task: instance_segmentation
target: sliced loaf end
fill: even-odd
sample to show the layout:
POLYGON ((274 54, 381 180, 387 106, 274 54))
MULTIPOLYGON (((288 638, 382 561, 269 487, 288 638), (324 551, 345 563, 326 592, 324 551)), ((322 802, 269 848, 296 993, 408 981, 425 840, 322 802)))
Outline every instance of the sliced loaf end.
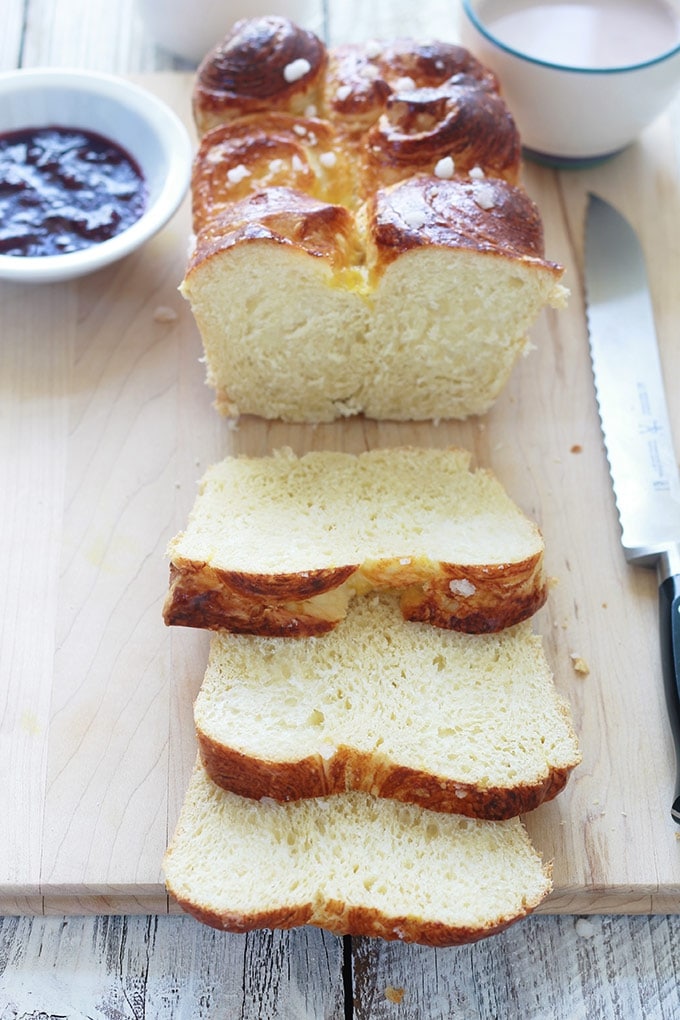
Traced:
POLYGON ((531 844, 520 821, 484 822, 444 815, 355 792, 283 805, 268 801, 248 801, 217 788, 197 764, 175 834, 163 861, 167 889, 182 907, 202 922, 227 931, 242 932, 260 928, 289 928, 308 923, 338 934, 371 936, 435 946, 448 946, 472 942, 497 932, 530 913, 551 891, 550 871, 531 844))

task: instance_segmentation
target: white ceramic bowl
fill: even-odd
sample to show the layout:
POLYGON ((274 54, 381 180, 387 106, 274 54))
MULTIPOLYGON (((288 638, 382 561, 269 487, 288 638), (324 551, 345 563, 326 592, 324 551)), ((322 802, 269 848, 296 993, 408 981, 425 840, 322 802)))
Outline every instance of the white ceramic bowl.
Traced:
POLYGON ((286 17, 300 25, 321 35, 324 28, 324 0, 192 0, 191 4, 184 0, 137 0, 137 6, 148 31, 158 46, 193 63, 199 63, 224 37, 236 21, 245 18, 273 15, 286 17))
MULTIPOLYGON (((560 166, 585 165, 608 158, 628 146, 670 104, 680 86, 680 46, 677 39, 669 38, 666 49, 650 59, 621 66, 592 67, 568 66, 522 52, 518 45, 501 42, 487 22, 499 8, 498 0, 462 0, 460 27, 461 42, 484 64, 497 73, 507 103, 517 123, 525 150, 537 160, 560 166)), ((668 7, 680 20, 680 3, 670 0, 668 7)))
POLYGON ((53 282, 87 274, 117 261, 137 248, 161 229, 177 209, 187 190, 191 173, 192 144, 184 125, 168 106, 146 90, 115 76, 57 68, 14 71, 0 74, 0 134, 24 128, 55 126, 87 130, 101 135, 120 146, 135 160, 145 179, 148 195, 145 211, 141 217, 116 236, 71 253, 31 257, 0 255, 0 278, 31 283, 53 282))

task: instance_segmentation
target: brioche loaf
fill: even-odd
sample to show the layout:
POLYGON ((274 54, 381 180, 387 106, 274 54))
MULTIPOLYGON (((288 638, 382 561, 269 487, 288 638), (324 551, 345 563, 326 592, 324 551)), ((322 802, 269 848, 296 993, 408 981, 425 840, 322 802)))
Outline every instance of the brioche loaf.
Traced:
POLYGON ((223 633, 213 636, 207 670, 195 704, 196 729, 204 766, 215 783, 242 796, 287 801, 356 789, 438 810, 497 820, 524 814, 559 793, 580 758, 568 708, 557 692, 539 638, 527 622, 493 635, 466 635, 404 621, 392 595, 376 595, 354 601, 345 620, 329 635, 293 641, 223 633))
POLYGON ((265 458, 229 457, 206 471, 185 530, 170 542, 170 583, 163 610, 166 624, 271 635, 302 636, 327 632, 345 615, 350 598, 373 589, 400 590, 402 611, 408 619, 473 633, 496 631, 530 617, 547 599, 543 537, 488 470, 470 470, 470 454, 462 449, 401 448, 371 450, 358 455, 328 451, 310 452, 299 458, 285 449, 265 458))
POLYGON ((356 792, 283 804, 243 799, 216 786, 198 764, 185 799, 176 831, 164 859, 165 884, 182 908, 204 923, 233 932, 314 924, 337 934, 364 935, 444 947, 474 941, 499 931, 532 911, 551 890, 549 871, 533 848, 519 819, 493 823, 438 813, 356 792))
POLYGON ((519 184, 520 144, 515 124, 500 95, 495 77, 459 46, 405 42, 345 46, 329 52, 315 36, 278 17, 241 22, 200 67, 194 93, 194 114, 202 137, 192 175, 192 205, 196 241, 181 288, 191 307, 203 340, 208 382, 216 390, 217 406, 227 414, 247 413, 294 421, 328 421, 360 413, 378 419, 462 418, 487 411, 504 387, 541 309, 564 305, 563 268, 545 258, 542 223, 537 208, 519 184))

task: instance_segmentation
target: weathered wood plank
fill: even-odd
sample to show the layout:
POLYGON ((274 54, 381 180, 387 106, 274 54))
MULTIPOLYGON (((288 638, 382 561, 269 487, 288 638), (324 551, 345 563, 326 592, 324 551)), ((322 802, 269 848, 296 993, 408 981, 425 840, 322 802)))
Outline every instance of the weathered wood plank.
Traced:
MULTIPOLYGON (((184 917, 3 919, 0 923, 0 1016, 68 1016, 74 1020, 153 1016, 159 1020, 181 1016, 208 1020, 220 1017, 341 1020, 343 1016, 342 941, 310 928, 286 933, 233 936, 203 927, 184 917)), ((663 917, 530 918, 494 939, 446 951, 359 939, 354 952, 354 1015, 357 1020, 440 1020, 503 1017, 509 1020, 572 1020, 606 1016, 608 1020, 676 1020, 680 1006, 675 967, 680 949, 680 919, 663 917)))
POLYGON ((71 1020, 134 1020, 149 1015, 155 1019, 239 1017, 248 1020, 275 1017, 285 1020, 343 1020, 343 941, 314 929, 236 936, 206 928, 185 917, 103 917, 84 920, 79 918, 0 919, 0 1017, 67 1017, 71 1020))
POLYGON ((513 1020, 585 1020, 599 1016, 608 1020, 629 1020, 634 1017, 676 1020, 680 1009, 675 962, 680 946, 680 919, 660 917, 613 918, 600 916, 585 920, 571 917, 529 918, 498 936, 472 946, 440 950, 359 940, 354 954, 355 1020, 421 1020, 449 1020, 453 1016, 472 1018, 504 1017, 513 1020))

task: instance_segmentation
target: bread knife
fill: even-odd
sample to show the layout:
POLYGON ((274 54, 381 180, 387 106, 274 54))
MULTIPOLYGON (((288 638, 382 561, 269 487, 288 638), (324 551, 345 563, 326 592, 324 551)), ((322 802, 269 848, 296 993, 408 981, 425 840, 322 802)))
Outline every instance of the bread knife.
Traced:
POLYGON ((623 550, 628 563, 656 568, 659 582, 659 623, 662 673, 671 732, 676 754, 676 781, 671 810, 672 819, 680 825, 680 481, 667 408, 651 298, 643 252, 633 227, 617 210, 601 198, 590 193, 586 213, 584 275, 590 349, 597 402, 621 530, 623 550))

